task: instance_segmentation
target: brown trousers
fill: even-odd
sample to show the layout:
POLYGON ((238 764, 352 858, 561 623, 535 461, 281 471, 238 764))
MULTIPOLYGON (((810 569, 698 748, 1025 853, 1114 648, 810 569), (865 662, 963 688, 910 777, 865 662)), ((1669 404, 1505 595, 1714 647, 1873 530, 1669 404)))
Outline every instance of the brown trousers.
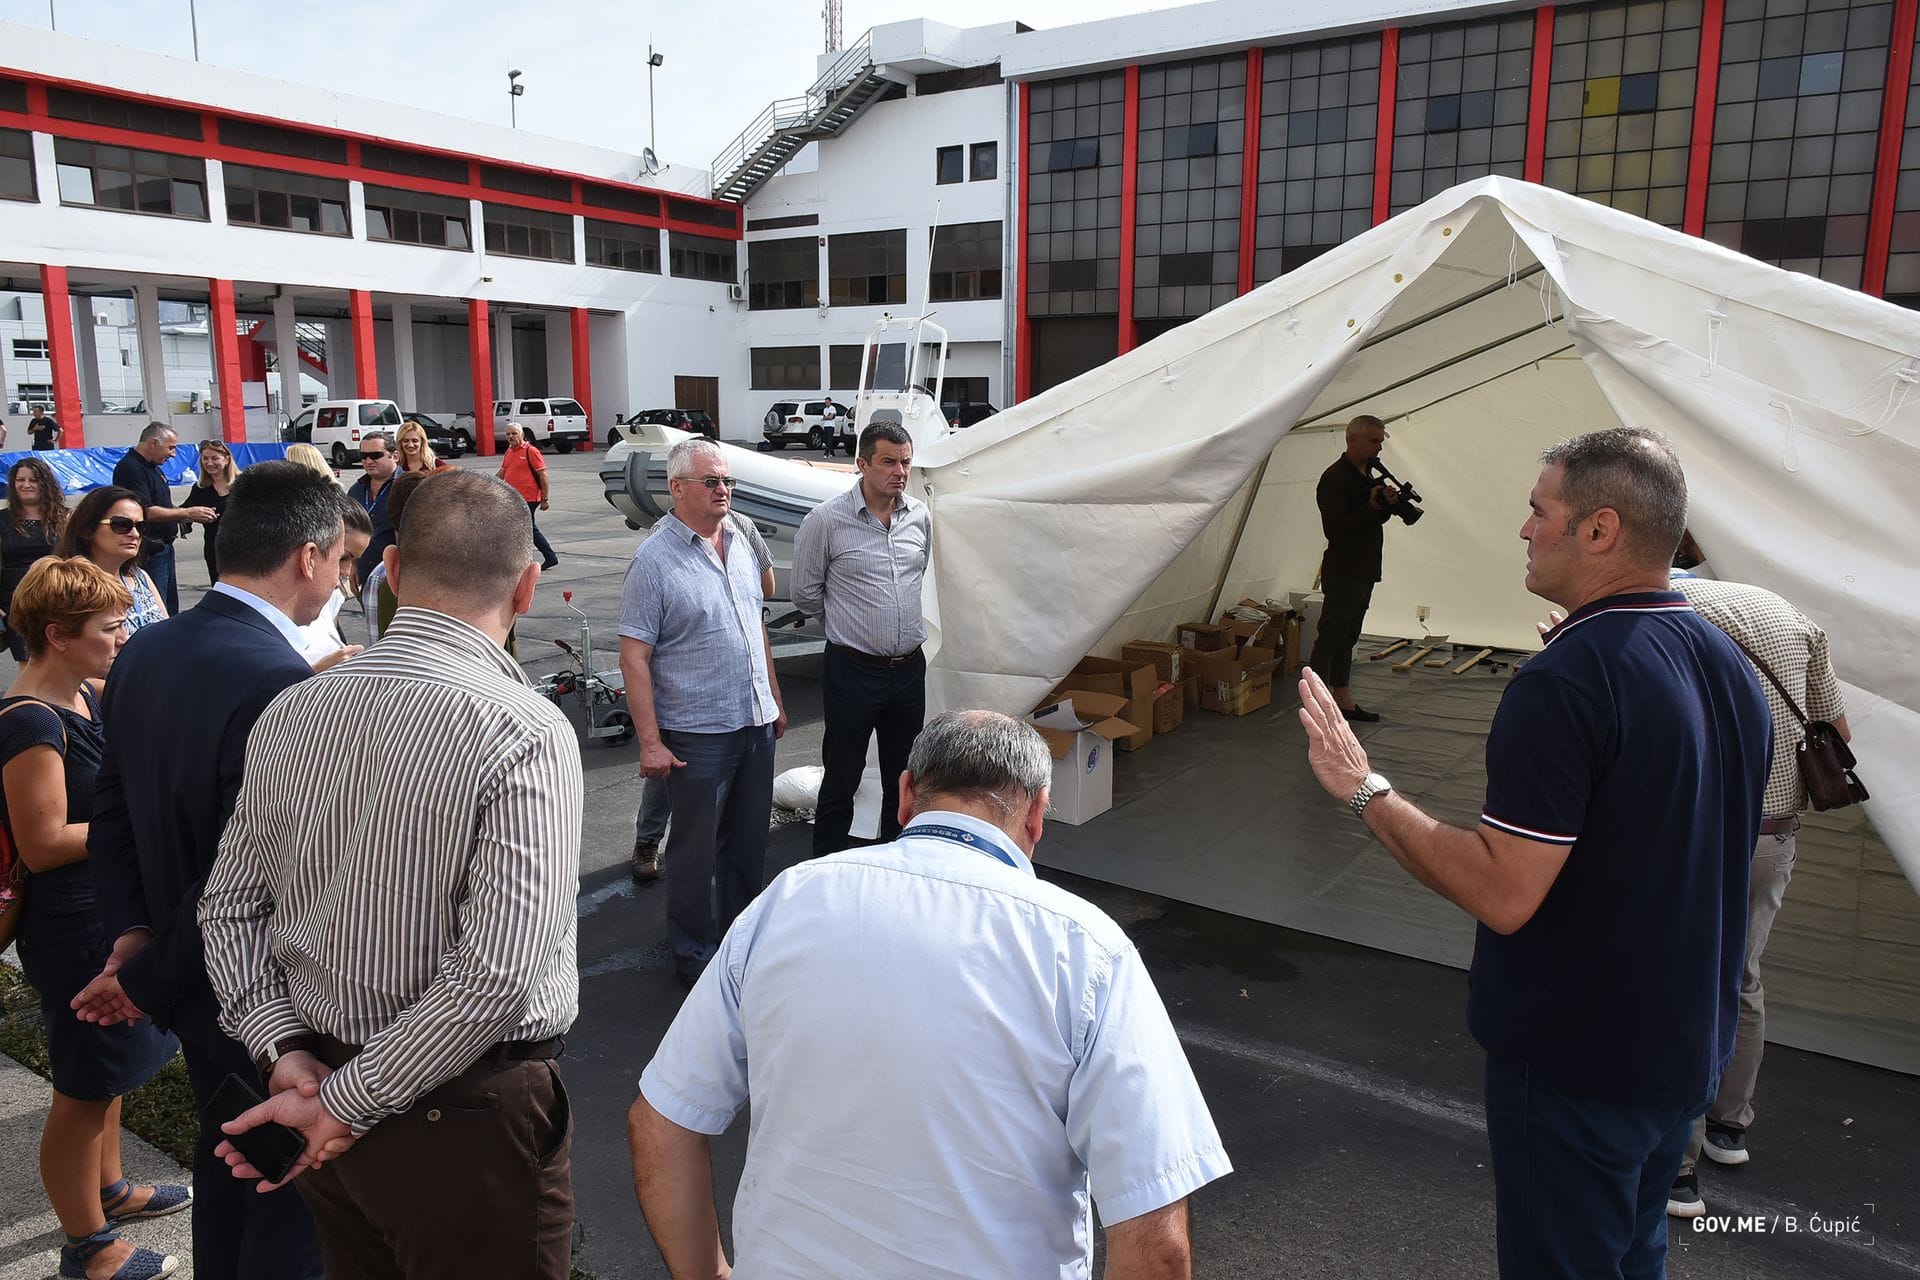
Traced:
POLYGON ((469 1280, 477 1275, 531 1280, 568 1280, 574 1203, 570 1165, 571 1113, 556 1063, 546 1059, 492 1064, 485 1060, 424 1095, 408 1110, 377 1123, 346 1153, 295 1181, 313 1212, 328 1280, 469 1280))

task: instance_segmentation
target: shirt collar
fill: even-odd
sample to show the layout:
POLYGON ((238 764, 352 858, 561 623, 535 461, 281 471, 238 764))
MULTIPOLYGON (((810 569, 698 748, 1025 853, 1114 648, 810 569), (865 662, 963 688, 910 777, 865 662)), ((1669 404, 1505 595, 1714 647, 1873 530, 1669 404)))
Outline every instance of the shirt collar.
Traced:
POLYGON ((250 607, 272 624, 279 633, 296 652, 304 652, 304 639, 299 629, 287 615, 270 602, 255 594, 223 581, 213 585, 210 590, 230 597, 250 607))
MULTIPOLYGON (((843 499, 855 513, 866 512, 871 519, 871 513, 867 506, 860 481, 857 476, 855 482, 847 492, 843 499)), ((896 514, 909 513, 919 504, 904 490, 897 500, 895 510, 896 514)))
POLYGON ((948 811, 933 810, 918 815, 901 831, 900 839, 906 839, 915 836, 914 828, 923 825, 951 826, 970 833, 990 842, 1015 860, 1015 868, 1031 877, 1036 875, 1031 860, 1004 831, 990 823, 969 815, 948 811))
POLYGON ((495 669, 504 677, 522 685, 531 685, 525 673, 498 643, 468 622, 441 612, 419 606, 402 606, 396 610, 392 623, 382 632, 384 636, 425 638, 437 645, 458 650, 462 655, 495 669))
POLYGON ((1605 597, 1589 602, 1543 635, 1543 643, 1549 645, 1567 630, 1603 612, 1620 611, 1668 611, 1676 609, 1691 611, 1691 606, 1683 595, 1676 591, 1666 590, 1624 593, 1605 597))

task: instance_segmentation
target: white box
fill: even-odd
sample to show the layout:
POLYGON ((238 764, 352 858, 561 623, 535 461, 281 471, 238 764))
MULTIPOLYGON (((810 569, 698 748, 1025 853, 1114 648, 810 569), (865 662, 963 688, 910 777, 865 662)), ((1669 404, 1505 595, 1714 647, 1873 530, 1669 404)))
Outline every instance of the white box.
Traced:
POLYGON ((1047 818, 1077 826, 1113 807, 1114 740, 1136 733, 1136 726, 1117 716, 1128 704, 1128 699, 1115 695, 1073 691, 1037 709, 1029 719, 1047 743, 1054 760, 1047 818))

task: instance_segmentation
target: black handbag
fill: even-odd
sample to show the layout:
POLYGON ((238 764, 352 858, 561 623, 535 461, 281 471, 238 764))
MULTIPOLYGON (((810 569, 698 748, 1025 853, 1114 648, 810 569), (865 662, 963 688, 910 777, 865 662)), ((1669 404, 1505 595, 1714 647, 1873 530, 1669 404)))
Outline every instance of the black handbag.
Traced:
POLYGON ((1803 738, 1797 749, 1797 763, 1811 806, 1819 812, 1846 807, 1870 799, 1870 794, 1855 774, 1856 758, 1831 722, 1809 719, 1770 667, 1729 632, 1729 637, 1746 655, 1757 669, 1776 689, 1803 727, 1803 738))

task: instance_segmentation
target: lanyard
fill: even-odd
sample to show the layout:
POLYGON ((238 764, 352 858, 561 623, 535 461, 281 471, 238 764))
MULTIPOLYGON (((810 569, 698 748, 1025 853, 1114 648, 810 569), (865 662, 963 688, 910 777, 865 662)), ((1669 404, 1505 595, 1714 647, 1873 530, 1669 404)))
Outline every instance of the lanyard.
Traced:
POLYGON ((993 840, 968 830, 937 824, 916 824, 902 832, 902 838, 921 837, 943 840, 965 846, 987 854, 1008 865, 1017 869, 1019 864, 1013 856, 993 840))

